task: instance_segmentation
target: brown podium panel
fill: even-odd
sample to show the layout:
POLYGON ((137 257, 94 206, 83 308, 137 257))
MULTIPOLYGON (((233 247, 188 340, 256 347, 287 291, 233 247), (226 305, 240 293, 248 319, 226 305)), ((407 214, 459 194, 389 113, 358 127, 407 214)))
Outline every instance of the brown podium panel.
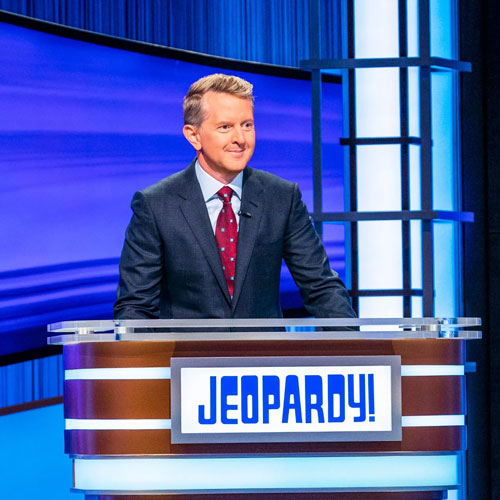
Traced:
POLYGON ((64 400, 65 418, 82 419, 161 419, 170 418, 170 380, 65 380, 64 385, 64 400))
POLYGON ((356 340, 303 340, 291 341, 286 339, 282 341, 277 340, 263 341, 244 341, 190 342, 191 341, 173 342, 136 341, 132 342, 90 342, 65 345, 63 350, 64 354, 64 369, 115 367, 146 367, 169 366, 170 357, 197 357, 284 356, 352 356, 397 355, 401 356, 401 364, 419 364, 461 364, 464 360, 464 342, 454 339, 356 340))
POLYGON ((374 452, 421 452, 458 451, 464 449, 463 433, 461 428, 456 426, 428 427, 403 428, 403 441, 357 442, 278 443, 221 443, 199 444, 171 444, 169 430, 65 430, 65 453, 77 455, 132 455, 177 455, 220 454, 224 453, 239 454, 264 453, 326 453, 349 452, 363 453, 374 452))

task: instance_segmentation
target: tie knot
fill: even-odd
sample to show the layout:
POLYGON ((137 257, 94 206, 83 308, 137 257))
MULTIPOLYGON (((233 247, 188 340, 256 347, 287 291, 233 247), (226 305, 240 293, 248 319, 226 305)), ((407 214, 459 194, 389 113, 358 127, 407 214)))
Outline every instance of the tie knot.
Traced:
POLYGON ((222 187, 217 193, 221 200, 225 203, 231 203, 231 198, 233 194, 233 190, 229 187, 227 186, 222 187))

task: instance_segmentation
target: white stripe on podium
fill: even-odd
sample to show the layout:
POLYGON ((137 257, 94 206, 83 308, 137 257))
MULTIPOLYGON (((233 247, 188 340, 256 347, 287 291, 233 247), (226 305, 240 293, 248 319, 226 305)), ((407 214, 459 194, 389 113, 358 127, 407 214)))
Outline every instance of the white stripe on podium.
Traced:
POLYGON ((65 370, 64 375, 65 380, 128 380, 161 379, 171 379, 171 371, 170 367, 136 367, 132 368, 128 367, 126 368, 96 368, 74 369, 65 370))
POLYGON ((65 419, 65 429, 68 430, 166 430, 171 429, 171 419, 65 419))
POLYGON ((465 426, 465 415, 422 415, 420 416, 402 416, 402 427, 433 427, 456 426, 465 426))
POLYGON ((464 365, 401 365, 401 376, 461 376, 465 374, 465 369, 464 365))

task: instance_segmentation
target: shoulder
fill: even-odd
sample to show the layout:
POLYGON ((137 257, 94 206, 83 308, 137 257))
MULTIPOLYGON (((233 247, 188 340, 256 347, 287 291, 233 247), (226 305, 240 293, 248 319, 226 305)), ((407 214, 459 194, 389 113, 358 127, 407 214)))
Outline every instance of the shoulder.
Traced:
POLYGON ((296 183, 284 179, 274 174, 258 169, 247 167, 245 174, 244 182, 253 182, 261 184, 266 190, 272 190, 277 189, 286 192, 292 192, 299 188, 296 183))
POLYGON ((197 182, 194 170, 194 162, 189 167, 164 178, 157 182, 139 191, 136 194, 149 200, 162 199, 164 202, 167 197, 182 195, 189 187, 193 185, 193 182, 197 182))
POLYGON ((245 199, 248 202, 256 204, 263 202, 266 207, 266 211, 270 213, 274 211, 285 216, 293 211, 302 198, 297 184, 286 180, 271 173, 260 170, 248 168, 244 178, 243 187, 243 194, 242 203, 245 199))

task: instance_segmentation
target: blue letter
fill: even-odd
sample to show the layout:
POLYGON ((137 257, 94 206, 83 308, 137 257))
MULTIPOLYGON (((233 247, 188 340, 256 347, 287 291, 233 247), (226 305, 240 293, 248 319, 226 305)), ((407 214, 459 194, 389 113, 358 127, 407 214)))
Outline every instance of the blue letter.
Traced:
POLYGON ((311 423, 311 417, 312 409, 316 410, 318 418, 318 423, 324 423, 324 414, 322 406, 323 404, 323 394, 322 377, 319 375, 305 375, 305 413, 306 423, 311 423), (316 396, 314 404, 312 401, 312 396, 316 396))
POLYGON ((269 422, 269 410, 274 409, 278 409, 280 406, 280 384, 279 377, 275 375, 268 375, 263 377, 263 419, 263 423, 268 424, 269 422), (270 403, 270 396, 273 396, 273 404, 270 403))
POLYGON ((237 376, 222 376, 221 379, 221 422, 224 424, 236 424, 238 423, 237 419, 233 418, 232 419, 227 417, 227 411, 238 409, 236 405, 228 405, 227 400, 228 396, 233 395, 237 395, 237 383, 238 381, 237 376))
POLYGON ((295 419, 296 423, 302 423, 302 417, 298 379, 297 375, 288 375, 285 380, 285 389, 283 411, 282 423, 288 423, 288 419, 290 410, 293 409, 295 412, 295 419), (293 403, 291 400, 293 396, 293 403))
POLYGON ((333 375, 328 375, 328 422, 345 422, 345 380, 344 376, 339 374, 333 375), (335 406, 334 404, 335 400, 334 396, 339 395, 339 416, 335 417, 335 406))
POLYGON ((366 409, 365 386, 365 375, 360 373, 359 378, 359 401, 355 401, 354 396, 354 375, 348 375, 348 401, 350 407, 359 409, 359 416, 354 418, 354 422, 364 422, 366 419, 366 409))
POLYGON ((241 413, 242 423, 249 424, 258 422, 259 415, 258 412, 259 408, 258 399, 258 377, 254 375, 249 375, 247 376, 242 376, 241 381, 241 413), (251 397, 252 403, 251 418, 248 414, 248 397, 251 397))
POLYGON ((368 390, 369 412, 369 419, 370 423, 375 421, 375 417, 374 412, 375 414, 374 395, 374 375, 372 374, 368 374, 368 390))
POLYGON ((210 408, 211 410, 209 418, 205 418, 204 413, 205 405, 198 405, 198 422, 203 425, 210 424, 215 424, 216 420, 216 376, 210 376, 210 408))

